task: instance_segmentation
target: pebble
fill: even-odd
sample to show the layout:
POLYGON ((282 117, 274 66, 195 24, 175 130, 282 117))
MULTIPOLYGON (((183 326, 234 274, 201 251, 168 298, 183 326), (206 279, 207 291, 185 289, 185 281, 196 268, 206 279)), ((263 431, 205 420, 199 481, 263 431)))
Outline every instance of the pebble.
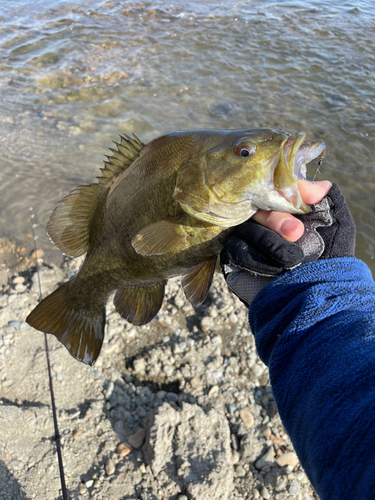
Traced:
POLYGON ((298 481, 302 481, 305 477, 305 475, 303 471, 297 471, 295 474, 295 476, 298 481))
POLYGON ((166 391, 161 390, 156 393, 156 397, 160 400, 162 400, 166 397, 167 393, 166 391))
POLYGON ((274 452, 272 447, 270 447, 268 451, 259 459, 255 462, 255 467, 259 470, 260 470, 273 464, 274 460, 274 452))
POLYGON ((271 498, 271 496, 269 492, 266 487, 263 486, 261 489, 260 493, 263 499, 267 499, 266 500, 271 498))
POLYGON ((125 442, 121 443, 117 446, 117 452, 120 457, 124 457, 130 454, 132 450, 131 446, 129 445, 125 442))
POLYGON ((233 311, 229 316, 229 318, 230 322, 235 323, 239 322, 238 321, 238 318, 236 314, 233 311))
POLYGON ((180 495, 178 498, 178 500, 188 500, 188 497, 185 495, 180 495))
POLYGON ((174 300, 174 304, 180 309, 185 305, 185 302, 183 298, 179 296, 176 296, 174 300))
POLYGON ((191 379, 190 384, 192 388, 197 389, 202 387, 203 383, 201 379, 197 377, 193 377, 195 378, 191 379))
POLYGON ((213 385, 210 389, 208 393, 208 397, 210 397, 219 393, 219 387, 217 385, 213 385))
POLYGON ((276 458, 276 463, 281 467, 288 465, 294 468, 299 462, 299 460, 295 452, 287 452, 282 455, 276 458))
POLYGON ((252 491, 253 500, 254 499, 256 500, 260 498, 260 494, 258 490, 259 489, 254 488, 252 491))
POLYGON ((254 424, 254 418, 251 412, 245 408, 240 410, 240 417, 247 428, 251 428, 254 424))
POLYGON ((26 286, 22 284, 19 284, 15 285, 15 291, 18 293, 22 293, 26 291, 26 286))
POLYGON ((205 333, 210 330, 214 328, 215 323, 212 317, 206 316, 201 321, 201 330, 205 333))
MULTIPOLYGON (((115 465, 111 458, 108 458, 108 459, 105 466, 105 471, 108 476, 113 475, 115 472, 115 465)), ((87 483, 86 484, 87 486, 87 483)))
POLYGON ((101 484, 101 481, 98 479, 96 479, 93 485, 93 488, 96 489, 100 488, 101 484))
POLYGON ((105 396, 107 400, 109 400, 112 394, 114 389, 114 385, 113 381, 110 381, 107 386, 105 393, 105 396))
POLYGON ((238 451, 234 450, 233 449, 231 459, 231 463, 234 465, 238 463, 240 459, 240 455, 239 455, 238 451))
POLYGON ((275 487, 276 491, 281 491, 285 490, 286 486, 287 486, 288 480, 286 476, 279 476, 276 481, 276 483, 275 487))
POLYGON ((13 284, 23 284, 25 282, 25 278, 21 276, 18 276, 16 277, 12 280, 13 284))
POLYGON ((140 448, 143 444, 145 437, 146 433, 144 429, 142 428, 141 428, 134 434, 128 438, 128 443, 134 448, 140 448))
POLYGON ((87 492, 87 488, 85 484, 84 483, 80 483, 78 487, 78 493, 82 495, 86 493, 87 492))
POLYGON ((170 393, 167 393, 167 399, 171 402, 178 403, 179 399, 178 395, 172 392, 168 392, 170 393))
POLYGON ((94 482, 95 481, 91 479, 91 480, 86 481, 85 485, 87 488, 91 488, 93 486, 94 482))
POLYGON ((143 358, 139 358, 134 360, 133 365, 135 373, 142 375, 145 373, 146 367, 146 362, 143 358))
POLYGON ((293 496, 297 495, 300 491, 300 484, 297 482, 295 481, 294 480, 289 488, 289 494, 293 496))
POLYGON ((31 254, 31 258, 43 258, 44 256, 44 251, 41 249, 38 249, 34 250, 31 254))
POLYGON ((243 466, 241 465, 239 465, 236 469, 236 473, 237 477, 244 477, 246 474, 246 472, 243 466))
POLYGON ((13 460, 12 459, 11 464, 12 469, 16 470, 20 470, 23 469, 24 465, 22 461, 17 460, 13 460))

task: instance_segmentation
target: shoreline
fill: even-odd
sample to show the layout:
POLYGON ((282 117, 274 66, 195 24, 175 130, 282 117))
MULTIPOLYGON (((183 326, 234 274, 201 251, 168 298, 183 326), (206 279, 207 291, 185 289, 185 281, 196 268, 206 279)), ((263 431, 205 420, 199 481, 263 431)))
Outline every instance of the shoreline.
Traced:
MULTIPOLYGON (((107 307, 107 328, 102 351, 96 364, 92 368, 77 362, 53 336, 48 337, 67 488, 71 498, 165 500, 200 500, 204 498, 227 500, 275 499, 280 500, 312 500, 316 498, 280 422, 269 384, 268 371, 256 354, 253 336, 249 330, 246 309, 237 298, 229 294, 222 276, 216 275, 207 300, 195 309, 187 302, 177 278, 168 282, 162 308, 153 321, 141 327, 134 327, 121 318, 109 300, 107 307)), ((52 441, 53 429, 44 347, 44 336, 27 325, 24 319, 38 301, 38 285, 33 267, 13 272, 8 281, 9 289, 0 292, 0 379, 1 401, 0 424, 3 431, 0 440, 0 497, 5 499, 56 498, 60 485, 56 455, 52 441)), ((38 256, 44 296, 77 271, 81 259, 65 259, 61 267, 38 256)), ((25 267, 30 256, 17 263, 25 267)))

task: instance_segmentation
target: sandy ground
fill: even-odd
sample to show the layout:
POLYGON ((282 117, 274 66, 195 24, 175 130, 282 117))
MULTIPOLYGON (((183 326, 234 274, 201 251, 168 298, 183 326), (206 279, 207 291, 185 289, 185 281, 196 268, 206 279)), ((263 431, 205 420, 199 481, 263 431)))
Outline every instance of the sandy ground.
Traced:
MULTIPOLYGON (((257 357, 245 307, 227 291, 224 280, 218 274, 203 306, 193 308, 185 298, 178 280, 170 280, 162 309, 151 323, 142 327, 132 327, 115 312, 110 300, 107 307, 107 331, 101 355, 94 367, 88 367, 74 360, 53 336, 48 337, 67 488, 71 499, 122 500, 198 500, 287 499, 310 500, 317 499, 284 431, 272 396, 267 369, 257 357)), ((24 258, 22 250, 1 241, 0 251, 0 358, 0 500, 62 499, 54 435, 43 335, 25 324, 25 317, 38 302, 38 285, 32 258, 24 258)), ((58 267, 40 259, 43 296, 76 272, 80 262, 71 260, 58 267)))

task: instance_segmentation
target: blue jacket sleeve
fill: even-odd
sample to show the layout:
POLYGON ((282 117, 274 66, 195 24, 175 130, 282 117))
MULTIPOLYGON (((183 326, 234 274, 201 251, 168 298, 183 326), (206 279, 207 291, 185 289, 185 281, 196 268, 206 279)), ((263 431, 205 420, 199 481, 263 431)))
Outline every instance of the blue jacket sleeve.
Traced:
POLYGON ((321 500, 375 499, 375 285, 368 267, 362 262, 353 258, 338 258, 305 264, 275 279, 256 296, 250 308, 250 325, 255 337, 258 352, 263 362, 269 366, 270 378, 274 396, 282 421, 292 441, 301 463, 321 500))

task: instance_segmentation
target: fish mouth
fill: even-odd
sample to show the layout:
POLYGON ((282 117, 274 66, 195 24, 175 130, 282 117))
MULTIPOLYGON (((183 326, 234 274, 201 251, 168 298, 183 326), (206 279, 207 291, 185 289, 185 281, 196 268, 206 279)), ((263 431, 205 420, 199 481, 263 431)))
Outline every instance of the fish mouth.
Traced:
POLYGON ((304 142, 306 135, 304 132, 300 132, 295 135, 287 138, 282 146, 274 172, 273 177, 274 183, 276 190, 286 201, 292 205, 293 213, 307 213, 311 211, 309 206, 302 199, 297 186, 297 179, 306 179, 306 164, 319 156, 324 156, 326 147, 323 140, 316 140, 308 142, 304 142))

